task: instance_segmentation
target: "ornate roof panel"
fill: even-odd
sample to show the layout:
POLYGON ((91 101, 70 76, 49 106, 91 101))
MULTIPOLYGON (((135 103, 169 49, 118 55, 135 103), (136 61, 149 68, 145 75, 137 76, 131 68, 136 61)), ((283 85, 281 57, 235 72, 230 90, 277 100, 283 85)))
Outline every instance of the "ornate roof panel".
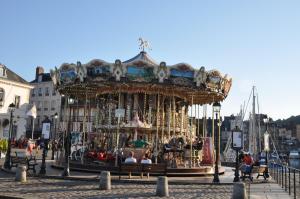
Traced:
POLYGON ((169 66, 164 62, 156 63, 146 52, 142 51, 136 56, 126 61, 122 62, 117 59, 114 64, 99 59, 95 59, 83 65, 79 62, 76 64, 62 64, 60 68, 51 71, 51 76, 55 85, 61 93, 70 94, 79 96, 83 95, 87 92, 92 95, 119 92, 126 92, 133 93, 137 92, 154 93, 161 93, 167 95, 175 95, 183 98, 190 102, 192 98, 194 103, 202 104, 225 100, 231 87, 232 81, 227 75, 223 76, 219 71, 215 70, 206 71, 205 67, 197 69, 186 63, 181 63, 169 66))

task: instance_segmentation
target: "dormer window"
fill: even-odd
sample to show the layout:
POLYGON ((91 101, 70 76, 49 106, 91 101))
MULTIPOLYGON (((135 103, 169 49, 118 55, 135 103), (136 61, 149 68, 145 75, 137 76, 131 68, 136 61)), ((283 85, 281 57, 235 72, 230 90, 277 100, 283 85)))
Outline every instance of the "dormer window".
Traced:
POLYGON ((4 65, 0 64, 0 77, 5 77, 6 78, 7 77, 6 72, 6 67, 4 65))
POLYGON ((42 82, 42 75, 39 75, 38 78, 38 82, 42 82))
POLYGON ((0 88, 0 106, 1 108, 4 104, 4 102, 5 92, 3 88, 0 88))

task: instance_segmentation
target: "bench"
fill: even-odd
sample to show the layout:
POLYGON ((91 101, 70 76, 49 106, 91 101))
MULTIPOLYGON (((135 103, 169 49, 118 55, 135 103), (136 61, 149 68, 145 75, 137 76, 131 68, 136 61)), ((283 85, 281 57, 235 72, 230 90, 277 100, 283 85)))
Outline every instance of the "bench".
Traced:
POLYGON ((39 164, 37 162, 35 156, 29 156, 31 157, 23 156, 23 157, 18 155, 17 151, 16 153, 16 156, 11 156, 11 166, 14 167, 18 167, 18 165, 26 165, 27 167, 27 171, 32 170, 35 174, 36 172, 35 166, 39 164))
POLYGON ((124 173, 128 173, 129 175, 129 179, 131 178, 131 174, 134 173, 140 173, 141 177, 142 179, 145 172, 147 174, 147 178, 149 178, 150 173, 154 173, 159 174, 163 173, 163 175, 166 175, 167 171, 167 165, 163 163, 155 164, 149 164, 131 163, 121 163, 119 167, 119 179, 121 179, 121 174, 124 173))
POLYGON ((270 176, 268 176, 267 171, 268 167, 266 166, 252 166, 250 171, 248 172, 242 172, 242 180, 245 180, 245 178, 249 178, 252 182, 253 180, 252 174, 257 173, 257 178, 256 176, 257 180, 260 176, 264 177, 264 181, 265 180, 270 176))
POLYGON ((267 171, 268 167, 266 166, 254 166, 252 173, 257 173, 257 180, 260 176, 264 177, 265 181, 269 176, 267 175, 267 171))

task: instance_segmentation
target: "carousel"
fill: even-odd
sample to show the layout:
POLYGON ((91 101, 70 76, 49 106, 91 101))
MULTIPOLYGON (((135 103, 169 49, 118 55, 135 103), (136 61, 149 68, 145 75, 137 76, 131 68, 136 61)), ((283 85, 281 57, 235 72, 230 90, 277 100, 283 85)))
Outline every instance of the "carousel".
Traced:
MULTIPOLYGON (((133 151, 138 162, 147 154, 152 160, 153 164, 160 163, 167 163, 168 173, 213 173, 215 155, 214 148, 214 134, 207 132, 205 120, 206 115, 205 110, 207 105, 222 102, 227 96, 231 87, 232 80, 216 70, 206 70, 204 66, 197 69, 186 63, 170 65, 163 61, 159 63, 152 59, 143 48, 139 54, 125 62, 118 59, 111 63, 98 59, 93 60, 85 64, 78 62, 74 64, 65 63, 51 71, 51 76, 56 88, 63 97, 63 103, 60 118, 60 138, 70 138, 70 147, 71 167, 85 168, 85 169, 102 167, 114 169, 128 156, 129 152, 133 151)), ((64 164, 64 158, 57 159, 57 165, 64 164)))

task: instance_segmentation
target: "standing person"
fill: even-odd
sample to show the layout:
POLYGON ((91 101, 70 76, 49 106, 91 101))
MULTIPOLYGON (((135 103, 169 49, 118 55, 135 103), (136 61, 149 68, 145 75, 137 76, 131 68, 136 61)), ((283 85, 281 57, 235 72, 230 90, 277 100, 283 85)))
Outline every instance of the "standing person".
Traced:
POLYGON ((129 155, 130 156, 125 159, 125 163, 137 163, 136 157, 135 159, 134 156, 134 152, 132 151, 130 151, 129 155))

